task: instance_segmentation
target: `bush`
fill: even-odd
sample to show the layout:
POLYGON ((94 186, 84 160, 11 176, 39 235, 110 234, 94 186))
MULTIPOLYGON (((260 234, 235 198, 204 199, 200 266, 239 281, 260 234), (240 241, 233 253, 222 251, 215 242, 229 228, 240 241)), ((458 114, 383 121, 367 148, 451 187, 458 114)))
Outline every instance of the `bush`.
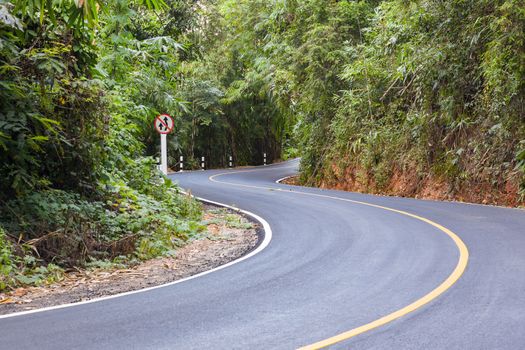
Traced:
POLYGON ((203 230, 202 226, 197 223, 201 217, 201 205, 189 197, 181 196, 170 180, 162 181, 161 175, 150 178, 149 194, 142 193, 128 186, 122 181, 111 181, 112 185, 105 185, 105 202, 84 200, 80 195, 59 190, 47 190, 33 193, 24 197, 7 202, 0 213, 0 221, 12 236, 20 237, 20 241, 44 263, 52 262, 62 266, 81 265, 92 259, 110 259, 122 255, 144 259, 163 254, 174 249, 203 230))
POLYGON ((13 255, 12 246, 7 238, 5 233, 2 227, 0 227, 0 291, 5 289, 5 288, 13 283, 13 271, 15 267, 17 258, 13 255))

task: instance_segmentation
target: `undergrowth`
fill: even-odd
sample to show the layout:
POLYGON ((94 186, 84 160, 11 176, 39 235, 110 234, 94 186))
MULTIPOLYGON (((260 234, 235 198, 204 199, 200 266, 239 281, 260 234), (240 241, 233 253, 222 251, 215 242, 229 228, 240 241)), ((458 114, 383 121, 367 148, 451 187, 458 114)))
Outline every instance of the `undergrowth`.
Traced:
POLYGON ((107 187, 106 201, 89 201, 75 194, 59 190, 47 190, 33 193, 6 203, 1 211, 0 222, 3 228, 0 232, 0 291, 24 285, 38 285, 51 283, 60 279, 65 270, 75 267, 91 267, 99 265, 133 264, 139 261, 159 256, 174 254, 175 250, 190 240, 203 234, 205 226, 201 224, 201 205, 191 198, 180 194, 168 179, 163 179, 158 175, 158 186, 162 192, 161 198, 139 192, 126 186, 107 187))

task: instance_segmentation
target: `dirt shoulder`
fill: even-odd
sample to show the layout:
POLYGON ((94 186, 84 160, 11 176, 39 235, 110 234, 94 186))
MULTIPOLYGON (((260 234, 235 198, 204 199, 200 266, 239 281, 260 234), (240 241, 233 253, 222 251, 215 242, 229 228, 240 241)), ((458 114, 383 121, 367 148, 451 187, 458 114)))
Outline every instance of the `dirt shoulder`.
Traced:
MULTIPOLYGON (((395 175, 391 180, 388 186, 383 189, 379 189, 372 183, 364 184, 356 180, 356 177, 339 182, 332 181, 322 181, 319 185, 314 187, 385 196, 403 197, 430 200, 435 200, 453 202, 468 203, 516 208, 520 208, 525 206, 525 202, 519 199, 518 188, 509 185, 501 190, 481 186, 473 188, 469 188, 459 191, 453 191, 448 184, 442 181, 427 179, 419 182, 409 178, 395 175)), ((281 181, 282 184, 301 186, 306 186, 300 183, 298 176, 291 176, 281 181)))
POLYGON ((0 315, 87 300, 145 288, 159 285, 174 281, 206 271, 234 260, 246 254, 255 248, 258 242, 259 235, 262 231, 258 224, 240 214, 213 206, 205 205, 204 221, 207 225, 208 233, 205 238, 199 239, 191 242, 177 250, 176 256, 158 258, 146 261, 130 268, 118 268, 79 270, 67 273, 61 281, 48 286, 20 288, 8 293, 0 293, 0 315))

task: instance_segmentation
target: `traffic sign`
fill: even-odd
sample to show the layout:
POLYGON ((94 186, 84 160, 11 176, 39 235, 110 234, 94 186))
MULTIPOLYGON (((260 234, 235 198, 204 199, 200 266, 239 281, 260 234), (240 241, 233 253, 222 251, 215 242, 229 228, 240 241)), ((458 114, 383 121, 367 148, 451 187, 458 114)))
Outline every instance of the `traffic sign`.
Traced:
POLYGON ((161 163, 160 167, 162 172, 166 175, 168 170, 167 159, 167 135, 173 131, 174 125, 174 121, 172 117, 167 114, 161 114, 155 118, 154 124, 155 128, 160 135, 161 141, 161 163))
POLYGON ((166 114, 161 114, 155 118, 155 123, 154 121, 155 128, 159 134, 168 134, 172 132, 174 127, 174 121, 172 117, 166 114))

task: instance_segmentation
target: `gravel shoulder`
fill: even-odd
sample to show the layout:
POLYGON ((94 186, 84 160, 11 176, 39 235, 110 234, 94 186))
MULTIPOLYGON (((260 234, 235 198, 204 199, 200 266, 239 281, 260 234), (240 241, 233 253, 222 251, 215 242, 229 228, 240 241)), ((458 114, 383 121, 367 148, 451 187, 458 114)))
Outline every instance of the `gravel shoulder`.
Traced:
POLYGON ((8 293, 0 293, 0 315, 58 305, 83 301, 164 284, 194 275, 214 268, 234 260, 248 253, 256 247, 262 230, 259 225, 241 214, 228 210, 204 204, 204 220, 207 224, 208 234, 203 238, 192 241, 179 249, 174 257, 161 257, 142 262, 130 268, 82 269, 67 273, 61 281, 50 285, 37 287, 19 288, 8 293))

